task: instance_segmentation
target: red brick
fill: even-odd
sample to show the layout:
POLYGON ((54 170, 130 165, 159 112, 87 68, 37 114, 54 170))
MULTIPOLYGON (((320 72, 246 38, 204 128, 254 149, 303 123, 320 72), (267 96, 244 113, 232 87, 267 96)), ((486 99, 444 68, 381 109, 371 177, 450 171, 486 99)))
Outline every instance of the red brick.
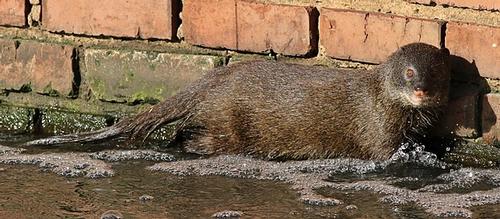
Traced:
POLYGON ((475 64, 481 76, 493 78, 500 78, 500 28, 494 27, 484 26, 473 24, 451 22, 447 24, 446 37, 446 47, 450 50, 451 54, 464 58, 475 64))
POLYGON ((278 53, 288 55, 304 55, 310 52, 315 45, 310 34, 315 31, 311 28, 316 28, 317 23, 311 24, 313 9, 309 7, 290 6, 260 3, 245 1, 239 1, 237 4, 237 30, 238 50, 258 52, 262 52, 272 50, 278 53))
POLYGON ((44 0, 42 3, 42 27, 49 31, 91 35, 101 35, 123 37, 149 38, 164 39, 171 39, 175 38, 176 29, 173 17, 175 0, 130 0, 126 1, 118 0, 44 0))
POLYGON ((483 137, 484 141, 490 144, 500 139, 500 94, 487 94, 483 96, 482 117, 482 125, 483 137))
POLYGON ((439 122, 438 125, 433 132, 439 136, 448 136, 452 135, 461 137, 474 138, 478 137, 479 133, 479 126, 478 128, 479 120, 478 116, 479 114, 478 110, 479 94, 479 89, 477 86, 462 84, 457 84, 451 87, 451 96, 445 113, 439 122))
POLYGON ((437 4, 444 5, 454 6, 457 7, 464 7, 476 9, 496 10, 500 10, 500 1, 498 0, 434 0, 437 4))
POLYGON ((442 22, 435 20, 427 20, 414 18, 410 18, 378 13, 372 13, 339 9, 329 9, 323 8, 320 14, 320 43, 325 49, 326 55, 336 58, 353 60, 374 63, 379 63, 385 60, 387 56, 403 45, 414 42, 424 42, 439 47, 441 42, 441 36, 442 22))
POLYGON ((237 49, 236 22, 236 0, 184 0, 182 16, 183 21, 182 26, 182 31, 186 42, 191 44, 204 46, 207 47, 220 48, 237 49))
POLYGON ((74 48, 67 46, 63 46, 24 41, 19 44, 11 40, 0 40, 0 88, 18 90, 24 85, 31 85, 32 90, 41 93, 46 93, 54 90, 64 95, 69 94, 72 90, 73 80, 74 76, 72 67, 74 51, 74 48))
POLYGON ((17 70, 16 63, 16 46, 15 41, 11 40, 4 40, 0 39, 0 88, 7 88, 11 86, 11 84, 24 84, 21 82, 26 81, 22 77, 23 75, 14 74, 10 73, 17 70), (11 76, 14 75, 15 77, 11 76))
POLYGON ((183 20, 182 29, 185 41, 191 44, 215 48, 223 48, 235 50, 258 52, 262 52, 272 50, 280 54, 293 55, 304 55, 308 53, 315 47, 315 43, 311 35, 317 25, 310 19, 314 19, 312 8, 308 7, 291 6, 272 4, 266 4, 247 1, 235 0, 185 0, 183 8, 183 20))
POLYGON ((26 24, 25 7, 25 0, 0 0, 0 25, 15 26, 23 26, 26 24))

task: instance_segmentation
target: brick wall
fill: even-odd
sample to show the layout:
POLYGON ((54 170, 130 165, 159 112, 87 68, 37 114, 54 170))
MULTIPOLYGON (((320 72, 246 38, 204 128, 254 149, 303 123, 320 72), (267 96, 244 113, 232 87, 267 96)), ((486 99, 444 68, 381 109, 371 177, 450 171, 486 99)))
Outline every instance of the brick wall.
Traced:
POLYGON ((213 67, 250 59, 269 59, 307 64, 319 64, 337 67, 366 67, 383 62, 388 55, 402 45, 413 42, 423 42, 449 49, 454 57, 453 89, 449 111, 435 132, 444 135, 451 134, 472 138, 482 137, 490 143, 500 137, 500 85, 500 50, 500 3, 496 0, 326 0, 322 1, 298 0, 133 0, 126 1, 112 0, 0 0, 0 87, 2 91, 0 103, 33 107, 48 107, 90 113, 105 114, 120 111, 133 114, 145 103, 155 103, 175 93, 213 67), (105 103, 107 107, 97 107, 105 103))

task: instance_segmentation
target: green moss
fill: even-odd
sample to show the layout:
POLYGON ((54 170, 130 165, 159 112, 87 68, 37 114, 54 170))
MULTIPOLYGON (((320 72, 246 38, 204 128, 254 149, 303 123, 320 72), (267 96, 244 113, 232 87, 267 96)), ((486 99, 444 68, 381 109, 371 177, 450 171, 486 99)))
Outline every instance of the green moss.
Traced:
POLYGON ((133 94, 127 101, 128 104, 133 105, 148 103, 149 104, 156 104, 160 102, 160 100, 156 97, 155 97, 148 93, 144 91, 140 91, 133 94))
POLYGON ((453 150, 445 155, 444 160, 445 162, 456 164, 460 166, 473 167, 489 168, 494 167, 500 167, 500 149, 495 147, 491 145, 482 144, 473 142, 463 142, 457 145, 453 150))
POLYGON ((52 88, 52 84, 50 82, 48 85, 43 88, 42 93, 52 97, 56 97, 60 96, 60 93, 56 90, 52 88))
POLYGON ((107 118, 104 116, 99 116, 87 114, 75 113, 71 113, 62 111, 48 110, 44 110, 42 113, 42 124, 44 133, 56 134, 60 134, 75 133, 96 130, 105 127, 107 118))
POLYGON ((17 107, 0 104, 0 130, 19 131, 28 131, 32 129, 32 125, 31 118, 34 112, 34 109, 17 107))
POLYGON ((149 62, 148 65, 149 69, 152 71, 156 71, 157 66, 158 65, 153 62, 149 62))
POLYGON ((131 69, 133 68, 128 67, 126 73, 125 77, 127 80, 128 81, 134 80, 132 79, 134 78, 136 74, 134 70, 131 69))
POLYGON ((64 38, 63 38, 58 42, 63 45, 68 45, 72 46, 75 45, 75 42, 71 40, 64 38))
POLYGON ((155 95, 156 95, 160 97, 162 97, 164 92, 164 89, 161 87, 157 87, 159 88, 155 88, 155 93, 154 91, 155 95))
POLYGON ((88 83, 92 85, 92 92, 94 96, 98 99, 101 99, 106 95, 104 94, 106 90, 104 81, 91 77, 89 77, 88 81, 90 82, 88 83))
POLYGON ((94 59, 94 63, 96 67, 100 67, 101 65, 101 60, 96 58, 94 59))
POLYGON ((27 83, 29 84, 23 84, 19 90, 19 92, 27 93, 32 91, 32 87, 31 83, 27 83))

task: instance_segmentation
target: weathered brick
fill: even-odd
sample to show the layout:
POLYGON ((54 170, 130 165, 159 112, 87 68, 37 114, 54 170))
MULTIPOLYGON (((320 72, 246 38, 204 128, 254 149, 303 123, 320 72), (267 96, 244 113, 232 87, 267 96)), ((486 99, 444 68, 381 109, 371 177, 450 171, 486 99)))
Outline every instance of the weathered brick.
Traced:
POLYGON ((236 0, 184 0, 182 16, 183 21, 182 26, 182 30, 185 41, 191 44, 205 46, 205 47, 237 49, 236 22, 236 0))
POLYGON ((320 43, 325 49, 326 55, 336 58, 353 60, 374 63, 379 63, 385 60, 387 56, 403 45, 414 42, 424 42, 439 47, 441 42, 441 34, 442 22, 435 20, 429 20, 397 16, 393 15, 377 13, 372 13, 340 9, 330 9, 322 8, 320 15, 320 43))
POLYGON ((446 5, 458 7, 464 7, 476 9, 496 10, 500 10, 500 1, 496 0, 432 0, 438 4, 442 5, 446 5))
POLYGON ((92 35, 101 35, 123 37, 170 39, 175 38, 176 26, 174 16, 176 0, 130 0, 126 1, 116 0, 74 0, 70 1, 64 0, 44 0, 42 3, 42 28, 50 31, 92 35))
POLYGON ((185 0, 183 10, 183 20, 182 29, 184 38, 188 43, 207 47, 222 48, 245 51, 260 52, 272 50, 278 53, 288 55, 304 55, 308 53, 316 46, 313 38, 311 34, 315 31, 316 27, 313 8, 305 7, 270 4, 259 3, 251 1, 231 0, 185 0))
POLYGON ((450 50, 451 54, 464 58, 476 65, 477 68, 481 76, 493 78, 500 78, 500 28, 496 27, 483 26, 474 24, 459 23, 455 22, 451 22, 447 24, 446 35, 446 47, 450 50))
POLYGON ((74 48, 67 46, 54 45, 34 42, 24 41, 20 43, 12 40, 0 40, 0 88, 5 89, 19 90, 24 86, 29 86, 33 90, 39 93, 50 94, 54 94, 55 91, 63 95, 67 95, 71 93, 73 85, 73 66, 74 48))
POLYGON ((482 131, 484 141, 491 144, 500 139, 500 94, 494 93, 490 93, 483 96, 482 115, 482 131))
POLYGON ((90 49, 84 51, 85 61, 82 76, 84 83, 88 85, 95 97, 102 100, 107 101, 125 102, 132 103, 139 101, 153 101, 162 100, 166 97, 171 96, 181 89, 202 76, 204 72, 222 63, 222 59, 215 56, 174 54, 134 51, 125 51, 90 49))
POLYGON ((25 7, 25 0, 0 0, 0 25, 15 26, 23 26, 26 24, 25 7))
POLYGON ((451 86, 451 93, 449 103, 444 115, 442 117, 434 131, 438 136, 457 136, 461 137, 474 138, 479 136, 478 130, 479 130, 479 120, 478 116, 479 102, 479 88, 476 86, 459 83, 451 86))
POLYGON ((238 50, 258 52, 262 52, 272 50, 278 53, 288 55, 304 55, 310 52, 313 48, 315 43, 311 35, 316 27, 317 23, 313 22, 313 8, 309 7, 290 6, 282 5, 268 4, 245 1, 239 1, 237 5, 237 37, 238 45, 237 43, 238 50))

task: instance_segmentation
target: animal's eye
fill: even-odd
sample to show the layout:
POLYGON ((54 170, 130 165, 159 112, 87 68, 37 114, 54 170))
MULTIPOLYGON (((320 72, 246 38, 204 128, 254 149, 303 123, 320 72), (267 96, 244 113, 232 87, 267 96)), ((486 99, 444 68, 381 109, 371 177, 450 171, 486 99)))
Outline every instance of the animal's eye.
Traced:
POLYGON ((414 70, 411 69, 407 69, 406 72, 406 77, 408 78, 412 78, 415 74, 414 70))

